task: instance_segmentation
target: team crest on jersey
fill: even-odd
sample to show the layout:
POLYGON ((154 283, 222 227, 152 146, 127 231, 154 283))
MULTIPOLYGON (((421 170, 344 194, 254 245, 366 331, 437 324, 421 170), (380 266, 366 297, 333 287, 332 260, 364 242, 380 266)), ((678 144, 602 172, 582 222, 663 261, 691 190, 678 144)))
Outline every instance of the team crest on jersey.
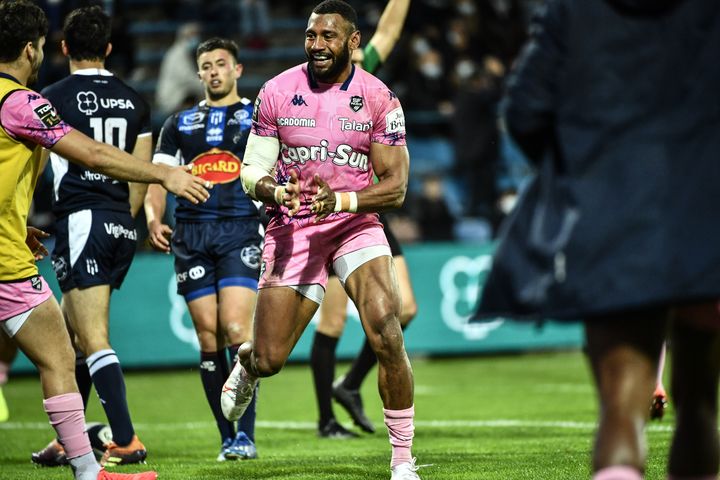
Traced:
POLYGON ((76 95, 76 99, 78 103, 78 110, 86 115, 91 115, 98 110, 97 96, 94 92, 90 91, 81 91, 76 95))
POLYGON ((241 161, 236 155, 229 151, 214 148, 199 155, 192 160, 192 174, 198 176, 203 179, 217 184, 228 183, 237 179, 240 175, 241 161))
POLYGON ((59 117, 52 106, 48 103, 39 106, 34 109, 34 111, 37 115, 43 124, 48 128, 56 126, 60 121, 59 117))
POLYGON ((258 114, 260 107, 261 102, 261 98, 258 96, 255 101, 254 104, 253 108, 252 121, 257 123, 258 119, 258 114))
POLYGON ((355 112, 357 112, 361 109, 363 108, 364 104, 363 97, 361 96, 351 96, 349 105, 351 109, 355 112))
POLYGON ((69 272, 68 265, 64 258, 60 256, 52 258, 52 266, 58 281, 63 281, 66 279, 69 272))

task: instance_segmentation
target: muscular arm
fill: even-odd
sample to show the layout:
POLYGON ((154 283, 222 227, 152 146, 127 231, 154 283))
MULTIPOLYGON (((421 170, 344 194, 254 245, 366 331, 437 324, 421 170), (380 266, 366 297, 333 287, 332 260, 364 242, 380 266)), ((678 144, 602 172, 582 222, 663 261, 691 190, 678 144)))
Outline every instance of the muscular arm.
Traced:
POLYGON ((410 0, 389 0, 383 12, 379 21, 375 32, 368 43, 376 49, 382 63, 386 60, 399 39, 410 4, 410 0))
POLYGON ((193 177, 179 169, 175 169, 165 166, 142 161, 125 152, 107 144, 96 142, 77 130, 71 130, 51 147, 50 150, 75 163, 120 180, 147 183, 161 183, 169 190, 188 199, 194 203, 205 200, 210 196, 203 186, 203 181, 198 177, 193 177))
POLYGON ((144 207, 150 243, 153 248, 166 253, 170 253, 170 245, 168 238, 172 231, 169 226, 163 224, 162 219, 165 212, 167 192, 161 185, 152 184, 147 187, 147 192, 144 199, 144 207))
POLYGON ((407 146, 391 146, 372 142, 370 150, 370 157, 374 171, 380 181, 357 192, 359 212, 378 212, 398 208, 403 204, 408 185, 409 157, 407 146))
MULTIPOLYGON (((130 210, 133 217, 135 218, 143 205, 144 200, 148 187, 148 185, 144 183, 130 182, 129 185, 129 196, 130 210)), ((150 163, 152 156, 152 135, 146 135, 137 139, 132 155, 142 161, 150 163)))

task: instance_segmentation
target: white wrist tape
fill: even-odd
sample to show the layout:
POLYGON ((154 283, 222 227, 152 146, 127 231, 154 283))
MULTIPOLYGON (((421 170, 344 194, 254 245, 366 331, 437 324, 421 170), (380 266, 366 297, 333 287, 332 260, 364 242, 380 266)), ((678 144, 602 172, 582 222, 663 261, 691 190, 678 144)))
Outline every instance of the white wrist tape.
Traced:
POLYGON ((282 205, 283 203, 283 197, 286 192, 285 187, 284 185, 280 185, 274 188, 274 197, 275 201, 278 205, 282 205))
POLYGON ((247 143, 241 171, 241 182, 246 193, 255 199, 255 185, 261 178, 271 175, 275 167, 280 149, 280 145, 277 137, 269 137, 261 136, 250 133, 248 139, 247 143))
POLYGON ((335 204, 334 211, 337 212, 344 211, 352 213, 356 213, 358 204, 357 197, 357 193, 353 191, 354 192, 335 192, 335 204))

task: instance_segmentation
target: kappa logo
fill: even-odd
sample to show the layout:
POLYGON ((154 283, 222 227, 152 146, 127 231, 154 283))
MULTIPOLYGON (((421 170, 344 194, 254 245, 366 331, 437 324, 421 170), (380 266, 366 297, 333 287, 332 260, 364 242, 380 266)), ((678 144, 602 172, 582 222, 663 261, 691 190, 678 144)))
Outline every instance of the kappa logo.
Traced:
POLYGON ((77 93, 76 99, 78 103, 78 107, 79 111, 87 115, 91 115, 98 110, 97 96, 94 92, 90 91, 82 91, 77 93))
POLYGON ((209 372, 215 372, 216 370, 216 363, 213 361, 202 361, 200 364, 200 368, 201 370, 205 370, 209 372))
POLYGON ((354 112, 358 112, 361 108, 362 109, 364 105, 364 101, 362 96, 351 96, 349 106, 354 112))
POLYGON ((308 105, 305 101, 302 95, 297 94, 296 93, 291 101, 291 104, 295 106, 308 106, 308 105))

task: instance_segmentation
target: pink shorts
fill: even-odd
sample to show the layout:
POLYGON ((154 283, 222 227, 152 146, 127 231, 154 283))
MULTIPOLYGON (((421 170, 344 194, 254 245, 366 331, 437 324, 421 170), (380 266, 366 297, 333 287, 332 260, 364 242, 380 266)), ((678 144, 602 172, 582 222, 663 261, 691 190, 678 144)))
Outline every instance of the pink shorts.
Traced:
POLYGON ((4 321, 28 311, 47 300, 53 294, 42 276, 38 275, 25 280, 14 282, 0 282, 0 321, 4 321))
POLYGON ((266 233, 263 251, 259 288, 278 286, 289 286, 318 284, 325 288, 333 264, 338 258, 361 249, 380 246, 387 247, 389 253, 388 243, 382 225, 375 214, 358 214, 334 220, 326 220, 320 223, 307 225, 303 222, 292 222, 286 225, 270 226, 266 233))

